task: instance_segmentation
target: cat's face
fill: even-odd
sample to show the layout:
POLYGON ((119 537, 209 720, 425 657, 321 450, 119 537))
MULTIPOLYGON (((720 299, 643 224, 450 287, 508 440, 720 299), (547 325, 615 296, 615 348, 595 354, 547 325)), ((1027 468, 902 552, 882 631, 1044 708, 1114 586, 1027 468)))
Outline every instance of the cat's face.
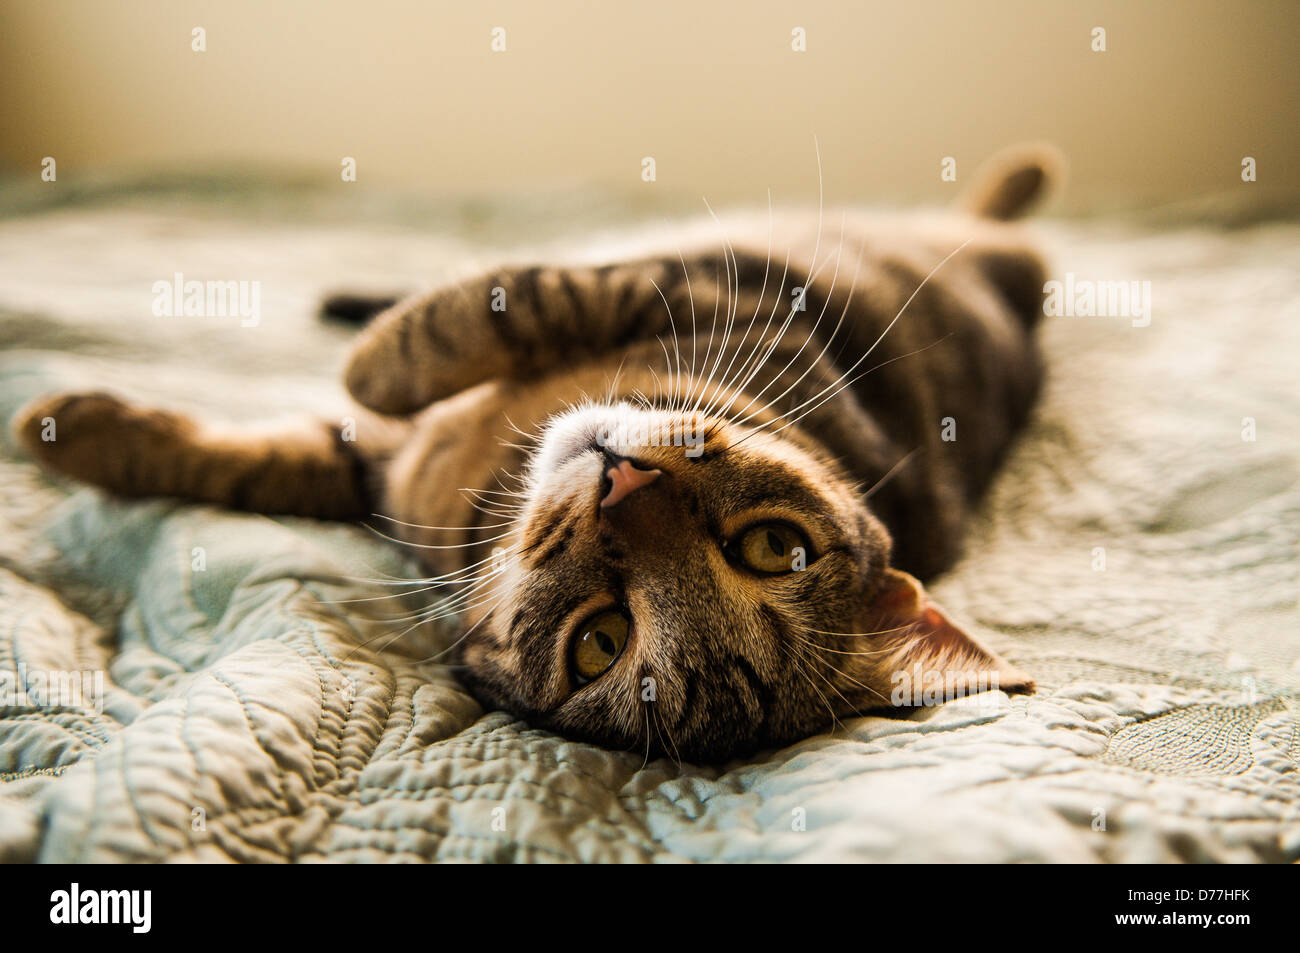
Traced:
MULTIPOLYGON (((719 419, 600 403, 570 412, 551 422, 532 461, 525 505, 494 583, 491 613, 474 619, 462 653, 469 682, 484 699, 564 734, 616 748, 649 749, 686 760, 715 761, 808 735, 848 712, 890 705, 891 670, 909 662, 916 634, 909 618, 885 611, 885 601, 900 599, 889 561, 889 536, 836 466, 787 436, 756 433, 719 419)), ((950 656, 956 643, 944 635, 930 649, 950 656)), ((912 616, 925 609, 909 603, 912 616)))

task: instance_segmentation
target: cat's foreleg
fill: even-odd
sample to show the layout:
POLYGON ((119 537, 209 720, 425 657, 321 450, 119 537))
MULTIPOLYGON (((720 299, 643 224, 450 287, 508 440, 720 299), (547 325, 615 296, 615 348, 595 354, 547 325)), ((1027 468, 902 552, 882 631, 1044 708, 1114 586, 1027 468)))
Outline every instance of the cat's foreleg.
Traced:
MULTIPOLYGON (((612 266, 588 268, 544 267, 510 268, 402 301, 377 316, 356 343, 344 378, 351 395, 361 404, 382 414, 413 414, 429 404, 487 380, 500 378, 527 379, 642 340, 671 335, 674 319, 689 320, 691 291, 677 259, 651 259, 612 266)), ((698 299, 705 293, 698 286, 694 293, 698 299)))
POLYGON ((125 497, 174 497, 252 511, 336 519, 363 518, 371 513, 377 443, 356 439, 355 427, 318 421, 300 421, 273 428, 216 427, 172 411, 137 406, 103 393, 53 395, 30 402, 14 416, 13 432, 34 457, 47 468, 125 497))

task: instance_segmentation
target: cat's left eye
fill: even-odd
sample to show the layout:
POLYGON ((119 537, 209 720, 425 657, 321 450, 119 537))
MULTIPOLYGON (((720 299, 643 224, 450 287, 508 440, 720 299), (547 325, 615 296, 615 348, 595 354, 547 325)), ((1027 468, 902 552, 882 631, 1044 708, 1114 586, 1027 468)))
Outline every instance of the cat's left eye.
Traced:
POLYGON ((580 685, 591 681, 603 674, 620 655, 627 641, 630 625, 628 617, 621 612, 610 610, 596 615, 580 626, 571 646, 571 662, 574 675, 580 685))
POLYGON ((799 567, 800 559, 807 560, 808 545, 802 534, 784 523, 764 523, 752 527, 743 533, 735 547, 735 551, 741 561, 752 570, 767 574, 789 573, 799 567))

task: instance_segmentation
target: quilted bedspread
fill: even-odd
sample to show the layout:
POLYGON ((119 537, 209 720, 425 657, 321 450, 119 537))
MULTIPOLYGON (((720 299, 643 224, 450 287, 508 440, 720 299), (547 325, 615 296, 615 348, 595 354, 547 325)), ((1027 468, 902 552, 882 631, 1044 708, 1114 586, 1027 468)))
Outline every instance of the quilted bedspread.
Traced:
MULTIPOLYGON (((1040 683, 1031 697, 993 693, 899 716, 863 716, 801 743, 726 766, 698 766, 573 743, 477 705, 437 658, 454 630, 402 634, 417 608, 383 584, 414 571, 406 555, 362 527, 246 515, 168 501, 124 502, 43 476, 5 434, 0 474, 0 861, 1296 861, 1300 855, 1300 620, 1297 613, 1300 519, 1300 223, 1268 220, 1229 227, 1115 219, 1038 223, 1059 276, 1151 282, 1150 324, 1124 317, 1049 317, 1042 328, 1052 376, 1039 414, 994 487, 958 567, 931 586, 936 600, 1040 683), (41 687, 77 676, 82 703, 41 704, 41 687)), ((293 412, 344 413, 338 377, 349 332, 315 322, 314 301, 338 284, 419 286, 526 244, 596 242, 645 210, 569 199, 508 207, 346 202, 306 190, 81 189, 7 200, 0 223, 0 417, 46 390, 95 387, 235 421, 293 412), (260 321, 245 328, 237 318, 155 316, 153 283, 185 278, 260 281, 260 321)))

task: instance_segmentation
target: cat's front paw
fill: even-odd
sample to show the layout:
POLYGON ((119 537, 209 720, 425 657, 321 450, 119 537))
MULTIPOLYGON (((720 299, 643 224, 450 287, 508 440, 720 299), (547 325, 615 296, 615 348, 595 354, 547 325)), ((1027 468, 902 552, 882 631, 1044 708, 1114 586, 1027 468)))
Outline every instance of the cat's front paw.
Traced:
POLYGON ((16 437, 27 450, 39 459, 52 459, 67 449, 70 442, 58 443, 59 430, 63 429, 66 435, 79 434, 83 439, 87 433, 112 424, 123 416, 127 405, 117 398, 105 393, 74 393, 49 395, 35 399, 18 410, 13 419, 12 429, 16 437))
POLYGON ((135 407, 107 393, 53 394, 34 400, 15 413, 12 426, 15 437, 42 466, 79 480, 101 486, 122 494, 133 495, 136 478, 173 445, 183 423, 174 414, 135 407))

